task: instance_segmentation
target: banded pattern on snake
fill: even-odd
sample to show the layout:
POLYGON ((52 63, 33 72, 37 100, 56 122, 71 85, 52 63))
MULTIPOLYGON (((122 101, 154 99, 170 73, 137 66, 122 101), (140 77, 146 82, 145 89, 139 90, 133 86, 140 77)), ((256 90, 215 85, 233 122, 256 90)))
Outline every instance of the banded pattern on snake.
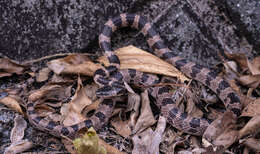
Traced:
MULTIPOLYGON (((134 70, 119 70, 120 64, 119 58, 114 53, 111 48, 111 34, 121 27, 131 27, 141 31, 147 38, 148 45, 154 50, 154 54, 164 60, 173 65, 182 72, 189 77, 196 80, 209 87, 212 91, 216 93, 225 106, 227 110, 230 110, 236 116, 240 115, 242 106, 241 105, 239 96, 233 91, 228 82, 218 75, 214 70, 210 70, 199 65, 177 56, 175 53, 165 46, 162 40, 153 27, 145 18, 135 14, 120 14, 120 15, 109 20, 105 25, 102 32, 99 37, 99 44, 109 61, 110 66, 97 70, 94 75, 94 80, 101 88, 97 90, 96 95, 105 98, 99 108, 90 119, 75 125, 66 127, 47 120, 40 117, 37 114, 34 110, 34 103, 30 101, 27 105, 27 114, 28 112, 30 122, 40 129, 45 130, 56 136, 62 136, 60 135, 70 136, 80 129, 85 127, 89 127, 93 126, 95 129, 99 129, 108 119, 110 117, 114 107, 115 102, 111 99, 109 97, 125 93, 124 82, 139 85, 150 85, 160 82, 156 76, 134 70)), ((161 109, 161 113, 173 127, 190 134, 201 136, 209 125, 211 121, 204 118, 196 118, 192 117, 185 112, 181 112, 175 105, 175 103, 171 97, 170 90, 166 85, 161 87, 152 87, 148 88, 148 93, 156 99, 156 105, 161 109)))

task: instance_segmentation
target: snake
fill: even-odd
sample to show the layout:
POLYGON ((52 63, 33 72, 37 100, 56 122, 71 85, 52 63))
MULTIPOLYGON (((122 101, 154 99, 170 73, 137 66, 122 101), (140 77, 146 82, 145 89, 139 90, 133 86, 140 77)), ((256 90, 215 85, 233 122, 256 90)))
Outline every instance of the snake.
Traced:
MULTIPOLYGON (((147 38, 147 42, 154 55, 171 64, 187 76, 203 84, 213 91, 223 103, 227 111, 231 111, 235 117, 238 117, 241 113, 242 106, 239 95, 232 89, 228 81, 217 73, 215 70, 212 70, 190 61, 184 58, 179 57, 178 54, 168 48, 160 37, 151 23, 147 22, 146 18, 136 14, 124 13, 110 19, 105 23, 101 33, 99 36, 99 43, 100 47, 109 61, 109 65, 96 70, 94 74, 94 80, 100 87, 96 92, 97 96, 104 99, 95 112, 93 116, 86 120, 71 126, 64 126, 39 116, 35 110, 35 103, 30 101, 27 104, 27 112, 30 123, 40 130, 49 132, 51 134, 58 137, 65 136, 71 136, 80 129, 93 127, 98 130, 106 123, 112 114, 116 101, 112 98, 115 96, 126 93, 125 83, 149 86, 160 82, 156 75, 143 72, 133 69, 120 70, 120 61, 117 55, 113 51, 111 45, 111 38, 113 33, 120 28, 129 27, 138 30, 147 38)), ((172 97, 171 88, 168 86, 151 86, 147 88, 149 94, 155 99, 155 103, 158 107, 162 115, 166 118, 167 122, 175 128, 189 134, 198 136, 202 136, 206 129, 211 124, 212 120, 205 118, 201 118, 193 117, 186 112, 179 109, 176 105, 172 97)))

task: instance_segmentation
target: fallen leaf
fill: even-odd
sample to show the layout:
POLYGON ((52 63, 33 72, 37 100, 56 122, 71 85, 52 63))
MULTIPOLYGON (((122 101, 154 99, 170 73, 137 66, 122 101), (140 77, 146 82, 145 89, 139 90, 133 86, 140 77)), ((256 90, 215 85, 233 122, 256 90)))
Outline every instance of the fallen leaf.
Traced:
POLYGON ((103 101, 103 99, 99 99, 93 102, 93 103, 89 105, 85 108, 83 109, 82 113, 83 115, 87 115, 89 112, 94 111, 98 108, 99 104, 103 101))
POLYGON ((132 134, 134 134, 138 132, 138 131, 140 132, 145 129, 149 127, 155 123, 156 121, 154 117, 150 106, 150 102, 148 97, 148 93, 146 89, 144 93, 143 91, 142 95, 141 93, 142 103, 140 115, 137 121, 133 131, 132 130, 132 134))
POLYGON ((139 95, 135 93, 130 93, 128 96, 128 104, 127 111, 131 111, 129 125, 130 129, 133 130, 135 125, 136 125, 137 120, 139 115, 139 110, 141 103, 141 99, 140 95, 139 95))
POLYGON ((115 117, 117 118, 114 118, 110 121, 112 126, 116 129, 117 133, 124 137, 124 138, 128 138, 131 134, 131 130, 129 124, 129 120, 122 121, 119 117, 115 117))
POLYGON ((207 128, 203 135, 203 139, 204 138, 208 141, 212 143, 215 142, 218 137, 222 135, 222 133, 230 132, 235 126, 236 119, 231 111, 226 111, 223 115, 219 117, 210 124, 207 128))
POLYGON ((38 104, 38 102, 34 102, 37 103, 36 107, 35 105, 35 110, 38 114, 40 117, 44 117, 48 116, 54 112, 55 112, 55 109, 46 104, 42 104, 40 103, 38 104))
POLYGON ((22 74, 27 66, 23 65, 21 65, 7 58, 0 58, 0 77, 9 76, 10 76, 14 73, 18 74, 22 74))
POLYGON ((21 140, 12 144, 8 147, 6 148, 4 154, 14 154, 21 153, 28 150, 33 147, 33 143, 27 140, 21 140))
POLYGON ((187 100, 187 106, 186 110, 190 116, 191 115, 192 117, 201 118, 203 116, 203 112, 195 105, 194 101, 196 100, 196 96, 195 96, 190 92, 191 93, 187 93, 189 97, 187 100))
POLYGON ((133 136, 132 138, 134 146, 132 153, 133 154, 137 154, 141 153, 146 154, 159 154, 159 145, 161 142, 163 137, 162 136, 164 131, 166 127, 166 120, 164 117, 160 116, 160 118, 159 118, 156 130, 153 132, 151 128, 149 128, 142 132, 133 136))
POLYGON ((244 116, 253 117, 257 115, 260 115, 260 98, 257 99, 248 104, 243 110, 241 116, 244 116))
POLYGON ((259 86, 260 80, 260 74, 256 75, 245 75, 238 78, 238 80, 242 85, 253 88, 257 88, 259 86))
POLYGON ((51 71, 49 68, 44 68, 40 70, 39 73, 36 74, 36 81, 38 82, 42 82, 47 80, 48 78, 48 76, 51 71))
POLYGON ((7 97, 0 98, 0 103, 4 104, 5 105, 13 110, 14 110, 22 114, 23 114, 23 112, 19 103, 17 100, 9 96, 5 96, 7 97))
POLYGON ((21 141, 24 136, 24 132, 27 127, 27 123, 22 116, 17 114, 15 118, 14 119, 14 126, 11 131, 10 139, 12 143, 14 143, 20 141, 21 141))
POLYGON ((260 129, 259 130, 260 126, 260 115, 259 115, 252 117, 249 121, 243 128, 239 130, 239 138, 243 138, 242 137, 250 134, 251 135, 256 134, 258 133, 260 129))
POLYGON ((53 60, 47 63, 47 65, 49 68, 50 69, 57 74, 79 74, 89 76, 93 76, 94 72, 98 69, 102 67, 101 66, 100 64, 96 64, 91 61, 90 60, 86 55, 74 54, 76 55, 71 55, 64 58, 53 60))
POLYGON ((80 78, 78 78, 78 84, 77 89, 74 96, 73 96, 71 101, 67 104, 66 104, 62 107, 61 112, 64 118, 63 124, 66 126, 68 126, 76 124, 85 120, 86 119, 81 113, 84 108, 92 103, 92 102, 88 97, 86 94, 86 92, 83 86, 80 78))
POLYGON ((45 97, 46 99, 47 94, 52 94, 52 92, 57 92, 61 90, 62 89, 63 89, 65 88, 60 85, 55 84, 53 85, 46 85, 35 91, 34 91, 30 94, 28 99, 33 102, 34 102, 40 99, 45 97))
POLYGON ((86 96, 92 100, 92 101, 95 100, 96 100, 96 90, 99 88, 97 84, 89 84, 84 87, 84 88, 86 96))
POLYGON ((243 144, 250 148, 251 149, 252 149, 256 152, 260 152, 260 139, 250 138, 246 139, 244 142, 243 140, 243 144))
POLYGON ((226 131, 225 129, 225 132, 221 133, 221 135, 216 138, 213 142, 214 145, 219 146, 224 146, 225 150, 227 148, 235 142, 237 141, 238 137, 238 131, 234 130, 228 130, 226 131))
POLYGON ((255 57, 252 62, 249 62, 248 60, 248 67, 250 71, 252 74, 253 75, 260 75, 260 56, 256 57, 255 57))
POLYGON ((99 144, 105 148, 107 152, 107 154, 123 154, 125 153, 118 150, 118 149, 108 144, 104 141, 101 139, 99 139, 99 144))
POLYGON ((246 55, 242 53, 231 54, 226 51, 224 51, 225 55, 230 59, 236 61, 240 67, 243 71, 247 69, 248 69, 247 60, 248 62, 246 55))
MULTIPOLYGON (((152 73, 165 75, 167 76, 176 77, 182 81, 188 81, 189 79, 185 76, 172 65, 164 61, 156 56, 149 53, 140 49, 130 45, 131 46, 124 47, 116 50, 115 52, 118 57, 119 57, 120 61, 120 69, 135 69, 142 72, 152 73)), ((107 66, 109 65, 108 61, 106 57, 102 56, 103 57, 100 57, 98 61, 101 63, 103 63, 107 66)))

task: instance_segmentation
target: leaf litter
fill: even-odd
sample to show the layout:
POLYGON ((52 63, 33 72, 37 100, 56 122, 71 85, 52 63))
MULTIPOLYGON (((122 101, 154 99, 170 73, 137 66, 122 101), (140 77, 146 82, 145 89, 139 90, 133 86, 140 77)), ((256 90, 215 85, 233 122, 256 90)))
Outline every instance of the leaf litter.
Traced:
MULTIPOLYGON (((154 112, 154 106, 151 106, 152 102, 148 96, 146 91, 141 94, 137 93, 128 86, 128 99, 123 99, 127 105, 116 109, 115 110, 107 128, 96 132, 90 129, 86 131, 79 132, 77 141, 62 139, 62 142, 70 153, 84 153, 85 149, 93 150, 97 153, 102 153, 103 149, 108 153, 122 153, 119 151, 137 153, 221 153, 225 151, 229 153, 234 153, 238 151, 244 152, 246 151, 259 152, 259 118, 260 105, 259 98, 260 93, 259 89, 260 77, 260 57, 256 57, 250 60, 244 54, 233 54, 225 53, 229 60, 224 60, 221 75, 228 79, 232 87, 241 96, 244 108, 242 113, 237 122, 228 111, 223 114, 223 107, 216 95, 209 91, 202 85, 189 79, 171 65, 148 53, 133 46, 117 49, 116 53, 119 57, 121 64, 121 69, 126 69, 130 68, 149 73, 152 73, 170 77, 171 83, 165 83, 171 85, 173 89, 173 97, 181 110, 185 111, 197 117, 207 116, 213 119, 215 119, 204 134, 203 138, 197 137, 183 133, 167 125, 165 118, 159 116, 158 112, 154 112), (189 81, 188 85, 184 84, 183 81, 189 81)), ((103 65, 95 63, 86 55, 73 54, 63 58, 55 59, 48 62, 46 67, 40 68, 38 72, 32 65, 21 65, 4 57, 0 61, 0 78, 12 77, 15 73, 18 77, 28 73, 30 79, 26 79, 17 86, 12 86, 1 90, 0 102, 21 115, 25 115, 24 108, 24 104, 27 100, 21 95, 25 93, 28 99, 36 103, 36 111, 43 117, 48 118, 58 123, 68 126, 78 123, 86 119, 88 114, 97 109, 98 105, 102 100, 96 98, 95 93, 98 86, 93 83, 92 76, 96 69, 103 65), (24 92, 20 92, 17 89, 25 86, 28 87, 24 92), (60 111, 56 110, 61 107, 60 111)), ((12 152, 17 153, 32 148, 37 143, 24 139, 24 130, 27 126, 23 125, 23 120, 16 122, 11 134, 12 146, 6 147, 6 152, 12 152)), ((99 62, 108 65, 107 59, 103 56, 98 59, 99 62)), ((60 147, 53 145, 52 148, 59 152, 60 147)), ((53 141, 58 144, 55 138, 49 137, 48 141, 53 141)), ((39 144, 47 147, 38 140, 39 144)))

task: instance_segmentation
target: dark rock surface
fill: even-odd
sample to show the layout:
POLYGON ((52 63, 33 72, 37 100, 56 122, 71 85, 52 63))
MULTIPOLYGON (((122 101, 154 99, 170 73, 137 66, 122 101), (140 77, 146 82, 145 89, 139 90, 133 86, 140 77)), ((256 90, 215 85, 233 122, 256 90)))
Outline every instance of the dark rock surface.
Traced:
MULTIPOLYGON (((183 1, 174 0, 160 1, 151 0, 147 1, 128 0, 124 1, 119 0, 111 2, 107 0, 94 1, 72 0, 60 0, 56 1, 52 0, 43 1, 29 0, 15 0, 11 1, 7 0, 0 1, 0 36, 0 52, 4 55, 19 61, 29 60, 57 53, 74 52, 94 52, 98 50, 97 38, 102 26, 108 18, 123 12, 134 12, 148 17, 149 21, 154 23, 165 40, 166 44, 181 55, 195 61, 200 62, 205 65, 211 65, 216 63, 217 53, 222 51, 224 47, 228 50, 235 52, 244 51, 250 55, 257 54, 259 42, 259 2, 255 0, 249 2, 245 0, 241 1, 236 0, 228 1, 222 0, 221 4, 206 0, 193 1, 189 0, 183 1), (228 14, 234 12, 236 16, 240 17, 237 23, 233 18, 233 14, 228 14), (241 24, 247 26, 240 28, 241 24)), ((147 45, 143 42, 145 41, 139 33, 138 38, 135 32, 133 35, 127 34, 127 31, 122 31, 117 34, 114 42, 116 43, 115 47, 122 47, 122 45, 132 44, 147 49, 147 45)))
POLYGON ((260 1, 256 0, 219 0, 221 1, 217 1, 217 5, 222 8, 223 12, 229 17, 230 21, 232 21, 234 26, 236 27, 236 31, 237 35, 241 37, 245 37, 247 41, 251 44, 253 49, 252 51, 255 55, 259 55, 260 53, 260 1))

